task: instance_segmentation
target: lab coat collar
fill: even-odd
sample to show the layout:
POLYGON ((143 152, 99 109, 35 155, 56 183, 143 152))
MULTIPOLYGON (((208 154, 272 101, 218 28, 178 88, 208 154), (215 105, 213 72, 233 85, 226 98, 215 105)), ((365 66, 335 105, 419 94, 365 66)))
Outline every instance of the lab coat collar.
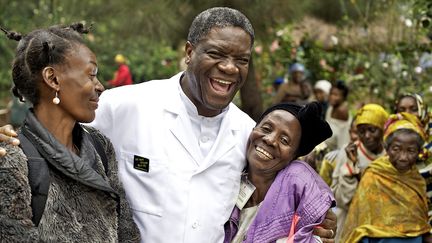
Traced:
MULTIPOLYGON (((164 106, 166 111, 178 115, 187 113, 187 111, 185 105, 184 105, 179 93, 179 89, 181 89, 180 82, 181 77, 183 76, 184 72, 180 72, 168 80, 170 82, 175 82, 178 84, 176 85, 167 85, 168 89, 170 90, 166 90, 168 99, 165 100, 165 104, 164 106)), ((231 122, 231 124, 229 124, 231 130, 241 130, 241 123, 235 122, 231 122)), ((236 106, 230 102, 229 106, 223 111, 228 110, 226 113, 225 117, 223 119, 228 116, 232 116, 233 109, 231 108, 237 108, 231 106, 236 106)))
POLYGON ((209 154, 205 158, 201 153, 199 147, 197 138, 191 134, 192 128, 191 122, 185 107, 179 93, 180 84, 180 80, 184 72, 180 72, 168 81, 177 83, 177 85, 166 85, 170 88, 167 90, 167 98, 165 104, 165 110, 170 113, 175 114, 175 119, 169 129, 172 133, 179 141, 199 166, 199 168, 196 173, 199 173, 212 165, 222 156, 235 146, 237 142, 235 135, 235 131, 240 130, 240 122, 236 122, 233 113, 236 107, 232 104, 229 105, 230 107, 223 118, 219 132, 215 142, 209 154))

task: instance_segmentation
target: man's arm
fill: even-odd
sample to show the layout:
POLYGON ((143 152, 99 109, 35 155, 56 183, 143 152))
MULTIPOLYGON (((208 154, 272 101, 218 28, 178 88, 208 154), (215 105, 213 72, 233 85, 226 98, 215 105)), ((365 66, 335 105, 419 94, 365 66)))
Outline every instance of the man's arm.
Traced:
MULTIPOLYGON (((18 136, 16 132, 13 130, 13 126, 8 124, 1 127, 0 128, 0 142, 5 142, 16 146, 20 144, 20 142, 16 137, 18 136)), ((7 152, 5 148, 1 147, 0 148, 0 157, 1 157, 5 156, 7 152)))
POLYGON ((337 228, 337 219, 336 214, 331 210, 333 209, 329 209, 326 214, 325 218, 322 224, 314 229, 313 234, 319 236, 323 242, 324 243, 335 243, 334 239, 336 234, 337 228))

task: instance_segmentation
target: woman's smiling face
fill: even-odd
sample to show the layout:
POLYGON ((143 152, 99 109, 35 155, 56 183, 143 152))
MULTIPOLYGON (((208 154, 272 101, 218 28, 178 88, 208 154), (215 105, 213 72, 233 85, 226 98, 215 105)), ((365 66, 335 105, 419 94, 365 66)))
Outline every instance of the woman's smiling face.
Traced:
POLYGON ((276 176, 278 172, 287 166, 289 162, 296 158, 296 153, 299 146, 301 135, 301 125, 297 118, 289 112, 284 110, 275 110, 268 114, 252 131, 249 138, 247 152, 247 158, 250 172, 257 174, 264 174, 276 176))

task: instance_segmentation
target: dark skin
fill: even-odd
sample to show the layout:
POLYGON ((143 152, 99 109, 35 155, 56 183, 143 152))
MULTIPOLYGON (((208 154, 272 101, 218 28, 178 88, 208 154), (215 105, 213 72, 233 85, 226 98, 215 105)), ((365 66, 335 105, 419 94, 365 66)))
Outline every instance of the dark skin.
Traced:
POLYGON ((181 86, 186 95, 194 104, 197 108, 199 114, 208 117, 212 117, 220 114, 223 109, 227 107, 234 97, 237 92, 243 85, 246 80, 251 52, 251 38, 244 30, 238 27, 227 27, 223 28, 214 28, 201 41, 194 45, 187 41, 185 49, 187 57, 186 56, 187 70, 181 80, 181 86))
MULTIPOLYGON (((384 150, 382 142, 381 142, 383 134, 383 130, 373 125, 367 124, 358 124, 357 127, 357 134, 359 139, 366 148, 369 151, 375 154, 379 154, 384 150)), ((346 152, 349 159, 355 163, 357 162, 357 145, 352 141, 345 149, 346 152)))
POLYGON ((291 75, 292 77, 292 81, 297 84, 299 84, 304 78, 304 72, 300 71, 294 71, 294 73, 293 71, 291 75))
MULTIPOLYGON (((15 138, 18 136, 16 132, 14 130, 12 125, 7 125, 0 127, 0 141, 8 142, 9 143, 16 146, 20 144, 20 141, 17 139, 15 138)), ((7 154, 5 149, 0 147, 0 157, 1 157, 7 154)))
POLYGON ((322 102, 326 101, 326 95, 324 91, 320 89, 314 89, 314 94, 317 101, 322 102))
POLYGON ((64 145, 73 152, 78 153, 77 148, 73 143, 72 138, 72 131, 77 121, 80 122, 90 122, 94 120, 99 98, 98 98, 104 89, 96 76, 98 71, 96 57, 85 45, 76 45, 73 52, 66 57, 66 64, 49 66, 42 70, 42 74, 43 82, 39 83, 40 88, 41 98, 40 102, 34 109, 35 115, 42 124, 64 145), (59 104, 53 104, 52 99, 55 95, 55 91, 58 91, 61 100, 59 104))
MULTIPOLYGON (((78 153, 77 149, 72 140, 72 130, 76 122, 89 122, 94 119, 99 95, 104 89, 102 85, 97 78, 97 66, 96 57, 92 51, 84 45, 78 44, 74 44, 73 48, 63 64, 54 65, 45 67, 42 71, 38 86, 41 94, 41 98, 38 105, 34 107, 35 115, 42 124, 64 145, 73 152, 78 153), (55 91, 57 91, 62 101, 58 104, 53 104, 52 100, 55 95, 55 91)), ((10 125, 6 125, 0 128, 0 141, 7 141, 14 145, 19 145, 19 140, 15 138, 17 134, 10 125)), ((4 156, 7 152, 2 148, 0 148, 0 156, 4 156)))
POLYGON ((357 141, 359 137, 358 136, 357 132, 357 128, 354 122, 353 121, 349 130, 350 137, 350 141, 355 142, 353 141, 357 141))
POLYGON ((393 141, 388 146, 386 150, 389 157, 389 159, 392 164, 400 173, 404 173, 410 170, 415 164, 417 160, 418 154, 420 150, 417 143, 417 138, 416 134, 412 133, 403 133, 395 135, 393 141))
POLYGON ((252 196, 246 204, 247 207, 255 206, 264 200, 265 195, 279 172, 287 166, 289 162, 295 159, 301 136, 301 127, 299 121, 289 112, 281 110, 277 110, 268 114, 252 131, 249 138, 247 153, 248 166, 248 179, 257 187, 252 196))
POLYGON ((348 105, 344 103, 346 99, 345 98, 342 91, 334 87, 330 90, 329 103, 332 107, 333 105, 333 110, 331 114, 331 117, 339 120, 344 120, 344 121, 348 120, 349 116, 349 112, 348 105))
POLYGON ((412 114, 416 116, 418 116, 418 107, 415 98, 408 96, 401 98, 400 101, 398 103, 397 107, 397 111, 398 113, 402 112, 406 112, 412 114))

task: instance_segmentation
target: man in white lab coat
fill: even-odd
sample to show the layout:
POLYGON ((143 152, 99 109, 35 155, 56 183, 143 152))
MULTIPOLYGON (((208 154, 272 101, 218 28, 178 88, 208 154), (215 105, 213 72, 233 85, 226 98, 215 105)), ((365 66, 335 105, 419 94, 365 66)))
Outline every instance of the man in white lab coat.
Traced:
POLYGON ((254 31, 248 19, 237 10, 226 8, 214 8, 203 12, 193 21, 185 48, 187 69, 167 80, 159 80, 108 90, 101 96, 95 120, 92 124, 110 138, 114 145, 119 163, 120 175, 144 242, 221 242, 224 236, 223 225, 227 221, 235 203, 239 188, 241 172, 245 165, 245 152, 247 139, 255 123, 252 119, 231 103, 234 96, 244 83, 246 79, 254 36, 254 31))
MULTIPOLYGON (((192 23, 185 48, 187 70, 165 80, 156 80, 134 85, 124 86, 106 91, 101 96, 95 120, 92 124, 110 138, 115 147, 121 179, 134 214, 134 218, 140 230, 143 242, 222 242, 224 237, 224 224, 229 218, 239 192, 240 176, 245 164, 245 153, 248 136, 255 124, 253 120, 230 101, 245 82, 254 38, 254 30, 248 19, 239 11, 228 8, 211 8, 200 13, 192 23)), ((320 229, 317 233, 324 238, 332 238, 333 230, 320 229)), ((335 222, 331 222, 328 227, 334 229, 335 222)))

